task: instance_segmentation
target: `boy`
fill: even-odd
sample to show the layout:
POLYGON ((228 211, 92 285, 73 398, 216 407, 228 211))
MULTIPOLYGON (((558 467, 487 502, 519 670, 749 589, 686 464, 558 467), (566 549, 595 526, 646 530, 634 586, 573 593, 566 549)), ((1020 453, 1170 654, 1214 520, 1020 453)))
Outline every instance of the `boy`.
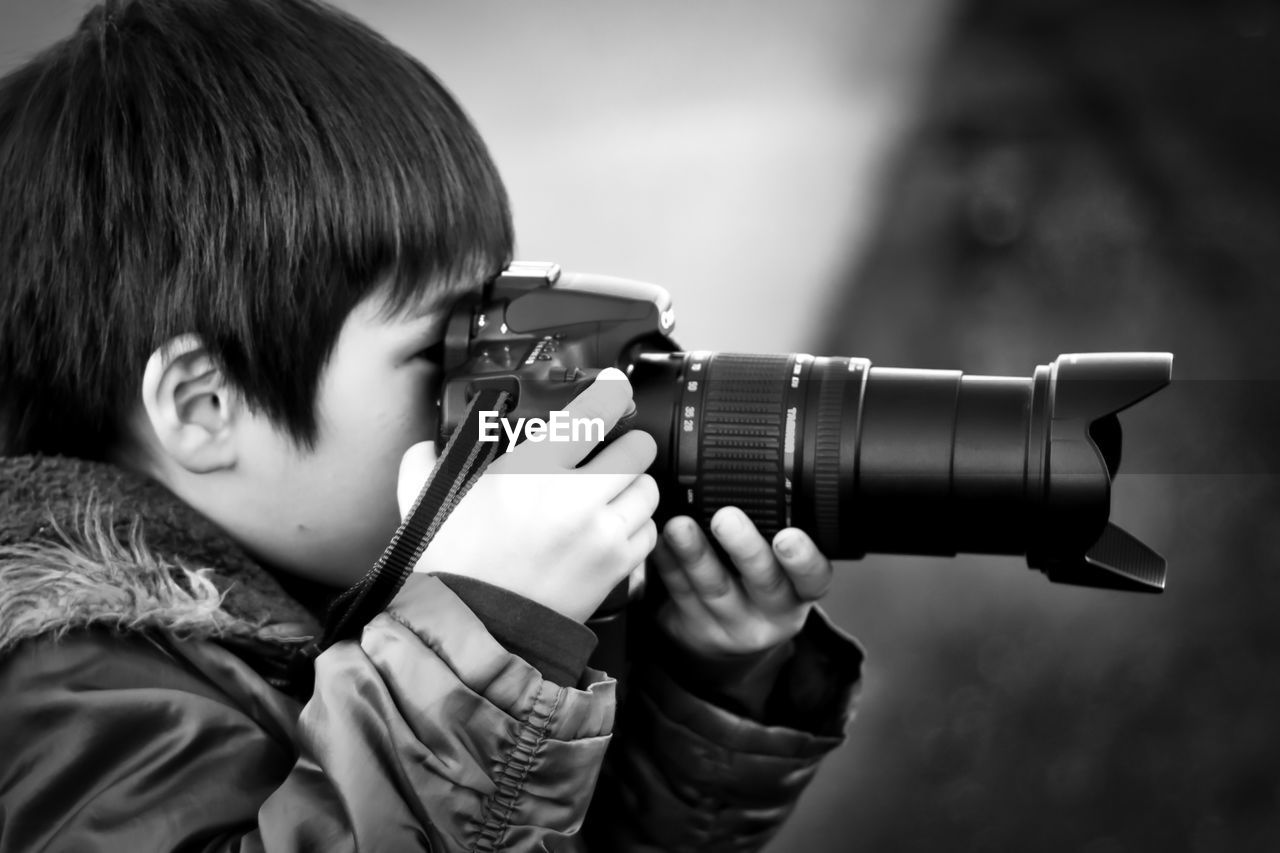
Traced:
MULTIPOLYGON (((840 742, 861 656, 813 607, 830 580, 830 565, 798 530, 765 542, 739 510, 722 510, 712 526, 735 565, 727 570, 689 518, 670 521, 654 560, 670 596, 638 633, 625 708, 615 710, 616 680, 586 666, 596 638, 581 624, 657 544, 652 438, 628 432, 583 466, 589 444, 525 444, 495 462, 448 518, 396 600, 355 639, 334 644, 299 678, 297 650, 316 633, 324 602, 371 566, 431 469, 440 326, 449 301, 491 279, 511 258, 512 230, 506 194, 483 144, 455 102, 423 67, 345 15, 308 0, 119 0, 91 10, 76 33, 0 82, 0 440, 0 756, 0 849, 181 850, 743 850, 761 847, 785 817, 822 756, 840 742)), ((609 371, 570 405, 574 414, 616 422, 631 401, 622 373, 609 371)))

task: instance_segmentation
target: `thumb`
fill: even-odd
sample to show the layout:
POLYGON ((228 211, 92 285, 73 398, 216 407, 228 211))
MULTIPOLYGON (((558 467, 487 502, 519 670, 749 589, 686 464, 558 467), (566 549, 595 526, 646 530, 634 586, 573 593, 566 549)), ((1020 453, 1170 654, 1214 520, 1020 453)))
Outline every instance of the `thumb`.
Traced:
POLYGON ((437 459, 436 446, 434 441, 424 441, 412 445, 404 454, 400 463, 397 486, 397 499, 402 520, 409 512, 435 466, 437 459))

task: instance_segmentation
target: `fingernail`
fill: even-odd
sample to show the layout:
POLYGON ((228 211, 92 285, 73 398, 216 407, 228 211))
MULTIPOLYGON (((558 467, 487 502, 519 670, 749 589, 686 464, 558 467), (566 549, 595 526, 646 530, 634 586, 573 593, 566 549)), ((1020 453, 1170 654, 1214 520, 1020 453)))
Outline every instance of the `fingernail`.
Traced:
POLYGON ((733 524, 736 520, 730 512, 720 512, 712 520, 712 532, 718 536, 730 532, 733 528, 733 524))
POLYGON ((720 513, 713 522, 714 530, 718 538, 724 535, 736 535, 746 531, 746 517, 740 509, 720 513))
POLYGON ((802 543, 800 535, 796 532, 788 530, 780 533, 775 538, 774 544, 776 549, 780 556, 787 558, 794 558, 800 555, 802 548, 802 543))
POLYGON ((694 523, 689 519, 684 519, 672 523, 668 528, 668 540, 681 551, 687 551, 692 548, 694 541, 694 523))

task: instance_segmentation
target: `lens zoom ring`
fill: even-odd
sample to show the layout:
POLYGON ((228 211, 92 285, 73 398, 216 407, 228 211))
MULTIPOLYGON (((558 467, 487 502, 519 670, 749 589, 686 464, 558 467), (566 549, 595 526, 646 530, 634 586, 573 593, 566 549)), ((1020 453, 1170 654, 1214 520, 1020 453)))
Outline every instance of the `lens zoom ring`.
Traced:
POLYGON ((700 442, 700 479, 703 512, 708 519, 722 506, 735 505, 744 510, 768 538, 785 525, 785 495, 782 482, 783 404, 789 378, 787 357, 750 356, 717 354, 708 366, 700 442))

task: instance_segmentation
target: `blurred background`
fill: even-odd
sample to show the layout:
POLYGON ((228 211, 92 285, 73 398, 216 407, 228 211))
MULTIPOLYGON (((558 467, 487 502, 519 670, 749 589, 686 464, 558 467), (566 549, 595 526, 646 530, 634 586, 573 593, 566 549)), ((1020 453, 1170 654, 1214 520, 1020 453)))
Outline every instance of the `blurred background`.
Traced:
MULTIPOLYGON (((869 649, 858 718, 771 851, 1260 851, 1280 849, 1280 630, 1279 457, 1270 439, 1280 422, 1280 291, 1280 10, 1275 3, 1154 0, 714 0, 633 4, 347 0, 343 6, 425 61, 463 101, 489 142, 512 192, 522 258, 660 282, 675 295, 678 338, 689 348, 864 355, 878 364, 1024 376, 1064 351, 1172 350, 1176 384, 1125 415, 1126 457, 1115 485, 1113 518, 1170 558, 1169 591, 1159 597, 1057 587, 1016 559, 874 557, 842 565, 827 609, 869 649)), ((0 72, 69 31, 87 4, 78 0, 0 0, 0 72)))

